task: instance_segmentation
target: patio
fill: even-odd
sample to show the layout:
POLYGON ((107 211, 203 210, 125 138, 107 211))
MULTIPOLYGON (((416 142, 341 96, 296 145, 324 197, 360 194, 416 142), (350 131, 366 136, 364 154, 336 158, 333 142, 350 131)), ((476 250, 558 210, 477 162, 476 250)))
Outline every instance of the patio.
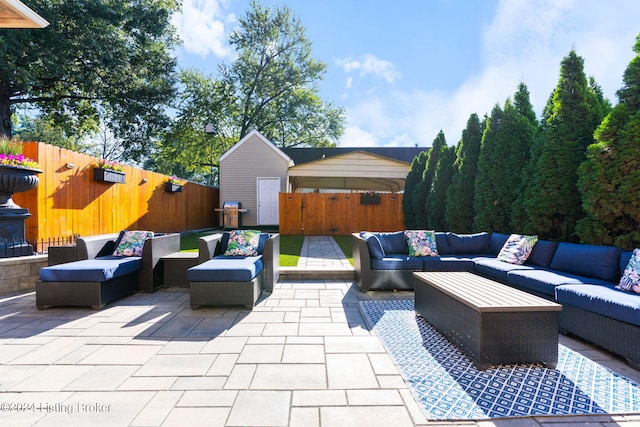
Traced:
MULTIPOLYGON (((380 340, 367 327, 357 305, 362 300, 413 299, 413 292, 360 292, 350 280, 339 277, 351 268, 331 237, 307 237, 297 269, 284 269, 272 295, 262 299, 253 312, 238 308, 213 308, 189 309, 189 291, 183 287, 164 288, 152 294, 140 294, 117 301, 102 310, 59 308, 37 311, 34 293, 0 296, 0 385, 1 397, 0 420, 7 425, 88 425, 174 426, 191 425, 311 426, 514 425, 538 426, 585 425, 639 425, 640 415, 535 417, 449 423, 428 422, 380 340)), ((639 383, 640 372, 584 343, 561 335, 560 343, 639 383)))

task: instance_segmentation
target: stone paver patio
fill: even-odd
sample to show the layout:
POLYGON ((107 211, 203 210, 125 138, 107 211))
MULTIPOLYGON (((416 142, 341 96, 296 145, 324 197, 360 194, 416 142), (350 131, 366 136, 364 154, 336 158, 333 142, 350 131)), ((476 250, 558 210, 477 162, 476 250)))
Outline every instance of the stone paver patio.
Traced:
MULTIPOLYGON (((164 288, 152 294, 140 294, 117 301, 101 311, 81 308, 54 308, 38 312, 33 293, 0 296, 0 425, 76 426, 95 425, 136 426, 320 426, 507 425, 511 426, 616 425, 640 425, 640 414, 580 417, 542 417, 454 423, 437 423, 426 420, 394 364, 376 336, 368 330, 357 307, 360 299, 414 298, 411 292, 362 292, 349 280, 311 278, 287 279, 285 275, 272 294, 262 299, 254 311, 238 308, 212 308, 190 309, 188 288, 164 288)), ((347 268, 334 242, 308 240, 299 268, 347 268), (316 257, 314 247, 323 249, 316 257)), ((561 336, 562 343, 639 382, 640 372, 586 344, 561 336)))

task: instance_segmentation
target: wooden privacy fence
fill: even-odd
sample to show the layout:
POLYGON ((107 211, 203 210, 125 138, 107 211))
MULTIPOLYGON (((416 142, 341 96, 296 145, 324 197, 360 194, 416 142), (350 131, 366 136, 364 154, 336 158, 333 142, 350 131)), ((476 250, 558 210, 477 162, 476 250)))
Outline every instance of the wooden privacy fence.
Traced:
POLYGON ((361 199, 361 193, 279 193, 279 203, 280 233, 284 235, 343 235, 361 231, 396 231, 404 229, 402 209, 402 194, 379 194, 379 202, 361 199))
POLYGON ((172 193, 165 191, 165 182, 169 176, 124 165, 125 183, 108 183, 94 180, 94 168, 98 159, 90 156, 43 143, 32 142, 23 144, 24 155, 37 160, 43 173, 39 174, 39 184, 34 190, 14 194, 14 201, 23 208, 28 208, 31 215, 25 222, 25 236, 28 241, 38 241, 67 236, 79 235, 84 236, 97 234, 117 232, 123 229, 143 229, 158 232, 175 232, 214 227, 219 225, 218 215, 215 211, 219 203, 218 189, 186 181, 182 192, 172 193))

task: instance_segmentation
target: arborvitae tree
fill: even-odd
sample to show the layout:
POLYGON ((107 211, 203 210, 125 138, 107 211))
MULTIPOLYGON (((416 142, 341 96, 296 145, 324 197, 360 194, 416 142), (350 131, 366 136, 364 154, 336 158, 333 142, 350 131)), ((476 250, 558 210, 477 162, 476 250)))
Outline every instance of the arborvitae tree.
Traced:
POLYGON ((425 168, 428 155, 426 151, 422 151, 413 159, 410 171, 408 172, 405 184, 402 203, 402 209, 404 217, 404 224, 407 229, 411 229, 416 228, 415 214, 413 208, 413 191, 420 182, 425 168))
POLYGON ((521 194, 523 193, 525 174, 524 170, 530 162, 531 154, 536 136, 538 127, 538 122, 530 100, 528 88, 524 83, 520 83, 517 91, 514 96, 514 106, 517 117, 517 121, 514 125, 509 156, 508 167, 509 167, 508 174, 513 180, 511 188, 512 193, 510 196, 512 209, 510 217, 511 221, 510 228, 510 232, 522 232, 525 223, 524 216, 517 214, 523 211, 521 194))
POLYGON ((413 204, 417 228, 429 228, 428 221, 427 210, 429 206, 428 200, 432 190, 433 179, 435 175, 438 162, 441 152, 443 146, 447 146, 444 133, 440 131, 434 140, 431 148, 428 153, 428 157, 422 179, 416 188, 413 195, 413 204))
POLYGON ((504 112, 497 103, 493 109, 491 115, 487 120, 482 140, 478 164, 478 170, 475 183, 474 206, 474 229, 479 230, 491 231, 495 230, 503 232, 499 212, 502 207, 495 188, 499 184, 504 166, 504 160, 499 157, 498 148, 501 136, 499 130, 503 124, 504 112))
POLYGON ((445 215, 449 230, 464 233, 472 232, 473 222, 473 205, 475 181, 482 137, 482 128, 478 116, 474 113, 469 117, 466 127, 462 133, 462 137, 456 149, 456 158, 454 164, 454 173, 452 179, 452 183, 447 192, 447 202, 445 215))
POLYGON ((432 186, 432 190, 428 200, 429 206, 427 210, 428 225, 430 229, 439 230, 449 230, 445 215, 447 201, 446 199, 447 191, 451 185, 454 173, 455 147, 448 147, 446 145, 442 146, 432 186))
POLYGON ((579 222, 577 229, 582 241, 597 244, 613 244, 630 250, 640 246, 640 154, 640 86, 640 34, 634 46, 636 57, 632 59, 624 74, 622 87, 617 93, 620 102, 603 121, 595 133, 596 143, 588 147, 586 161, 582 163, 579 169, 579 187, 587 217, 579 222))
POLYGON ((546 113, 540 157, 536 161, 535 174, 530 181, 530 196, 525 204, 530 230, 534 230, 541 238, 576 241, 575 225, 584 216, 577 184, 577 168, 585 159, 586 147, 593 143, 593 133, 602 119, 601 113, 606 110, 606 106, 589 85, 583 70, 583 59, 572 50, 562 61, 559 82, 553 93, 550 105, 546 113))

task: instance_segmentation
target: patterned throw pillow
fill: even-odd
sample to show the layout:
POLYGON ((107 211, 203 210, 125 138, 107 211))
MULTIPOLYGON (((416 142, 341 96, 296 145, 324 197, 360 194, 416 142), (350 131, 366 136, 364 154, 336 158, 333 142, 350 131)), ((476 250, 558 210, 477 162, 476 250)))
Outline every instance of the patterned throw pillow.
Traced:
POLYGON ((438 256, 435 232, 433 231, 406 230, 404 233, 408 241, 409 256, 438 256))
POLYGON ((520 265, 524 263, 531 253, 538 239, 538 236, 531 236, 512 234, 506 242, 497 257, 498 260, 514 264, 520 265))
POLYGON ((142 256, 143 247, 146 240, 153 237, 154 233, 150 231, 124 231, 112 255, 125 257, 130 256, 134 256, 138 257, 142 256))
POLYGON ((640 294, 640 249, 635 249, 624 271, 619 284, 617 287, 620 289, 627 291, 632 291, 640 294))
POLYGON ((234 230, 229 233, 229 238, 226 250, 224 255, 229 256, 254 256, 258 255, 258 250, 259 240, 261 232, 258 230, 234 230))

